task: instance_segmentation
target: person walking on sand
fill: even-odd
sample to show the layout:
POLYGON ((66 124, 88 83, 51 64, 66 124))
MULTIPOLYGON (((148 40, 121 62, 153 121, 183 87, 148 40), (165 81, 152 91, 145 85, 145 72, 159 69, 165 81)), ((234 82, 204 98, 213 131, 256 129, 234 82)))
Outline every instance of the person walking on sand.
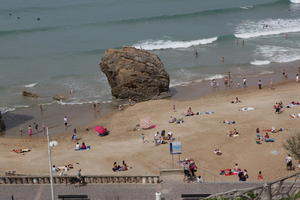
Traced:
POLYGON ((260 80, 259 79, 258 84, 259 89, 262 89, 262 81, 260 80))
POLYGON ((68 119, 66 115, 64 118, 64 123, 66 130, 68 126, 68 119))
POLYGON ((244 88, 247 87, 247 81, 245 77, 243 79, 243 86, 244 88))
POLYGON ((299 74, 297 72, 296 77, 296 82, 299 83, 299 74))

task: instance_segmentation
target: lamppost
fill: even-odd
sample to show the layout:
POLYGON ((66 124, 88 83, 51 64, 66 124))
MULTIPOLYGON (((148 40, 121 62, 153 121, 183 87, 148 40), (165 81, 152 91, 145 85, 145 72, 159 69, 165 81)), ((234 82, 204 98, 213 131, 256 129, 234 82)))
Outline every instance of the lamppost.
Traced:
POLYGON ((57 146, 58 144, 58 142, 56 141, 52 141, 50 142, 49 138, 48 127, 46 127, 46 131, 48 151, 49 168, 50 175, 50 179, 51 195, 51 200, 54 200, 54 196, 53 183, 52 165, 51 154, 51 148, 57 146))

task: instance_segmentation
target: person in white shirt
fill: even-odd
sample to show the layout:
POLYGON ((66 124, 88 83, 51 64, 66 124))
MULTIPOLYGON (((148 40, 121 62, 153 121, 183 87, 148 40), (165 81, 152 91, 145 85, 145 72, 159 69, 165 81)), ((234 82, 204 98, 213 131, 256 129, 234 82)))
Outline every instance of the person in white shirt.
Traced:
POLYGON ((68 126, 68 119, 66 115, 64 118, 64 124, 67 129, 68 126))
POLYGON ((79 143, 76 143, 75 148, 75 150, 80 150, 80 146, 79 143))

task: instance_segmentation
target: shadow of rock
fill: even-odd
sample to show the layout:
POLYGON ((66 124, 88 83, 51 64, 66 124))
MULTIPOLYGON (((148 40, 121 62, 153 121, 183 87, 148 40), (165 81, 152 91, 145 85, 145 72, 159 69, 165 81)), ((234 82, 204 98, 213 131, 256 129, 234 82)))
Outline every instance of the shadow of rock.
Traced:
POLYGON ((9 130, 27 122, 28 121, 33 119, 34 117, 30 115, 18 114, 16 114, 8 112, 4 114, 2 114, 2 121, 4 122, 6 130, 5 131, 4 131, 0 132, 0 135, 4 135, 6 133, 4 132, 9 130))

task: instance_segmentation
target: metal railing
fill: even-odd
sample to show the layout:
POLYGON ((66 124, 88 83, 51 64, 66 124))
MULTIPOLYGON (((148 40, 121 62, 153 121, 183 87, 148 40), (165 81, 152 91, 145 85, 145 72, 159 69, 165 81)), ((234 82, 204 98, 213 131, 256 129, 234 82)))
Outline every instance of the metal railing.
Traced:
MULTIPOLYGON (((159 176, 84 176, 84 182, 88 184, 156 184, 160 182, 160 180, 159 176)), ((50 177, 48 176, 2 176, 4 177, 0 177, 0 184, 50 184, 50 177)), ((54 176, 53 179, 53 184, 71 184, 75 177, 76 176, 54 176)))

